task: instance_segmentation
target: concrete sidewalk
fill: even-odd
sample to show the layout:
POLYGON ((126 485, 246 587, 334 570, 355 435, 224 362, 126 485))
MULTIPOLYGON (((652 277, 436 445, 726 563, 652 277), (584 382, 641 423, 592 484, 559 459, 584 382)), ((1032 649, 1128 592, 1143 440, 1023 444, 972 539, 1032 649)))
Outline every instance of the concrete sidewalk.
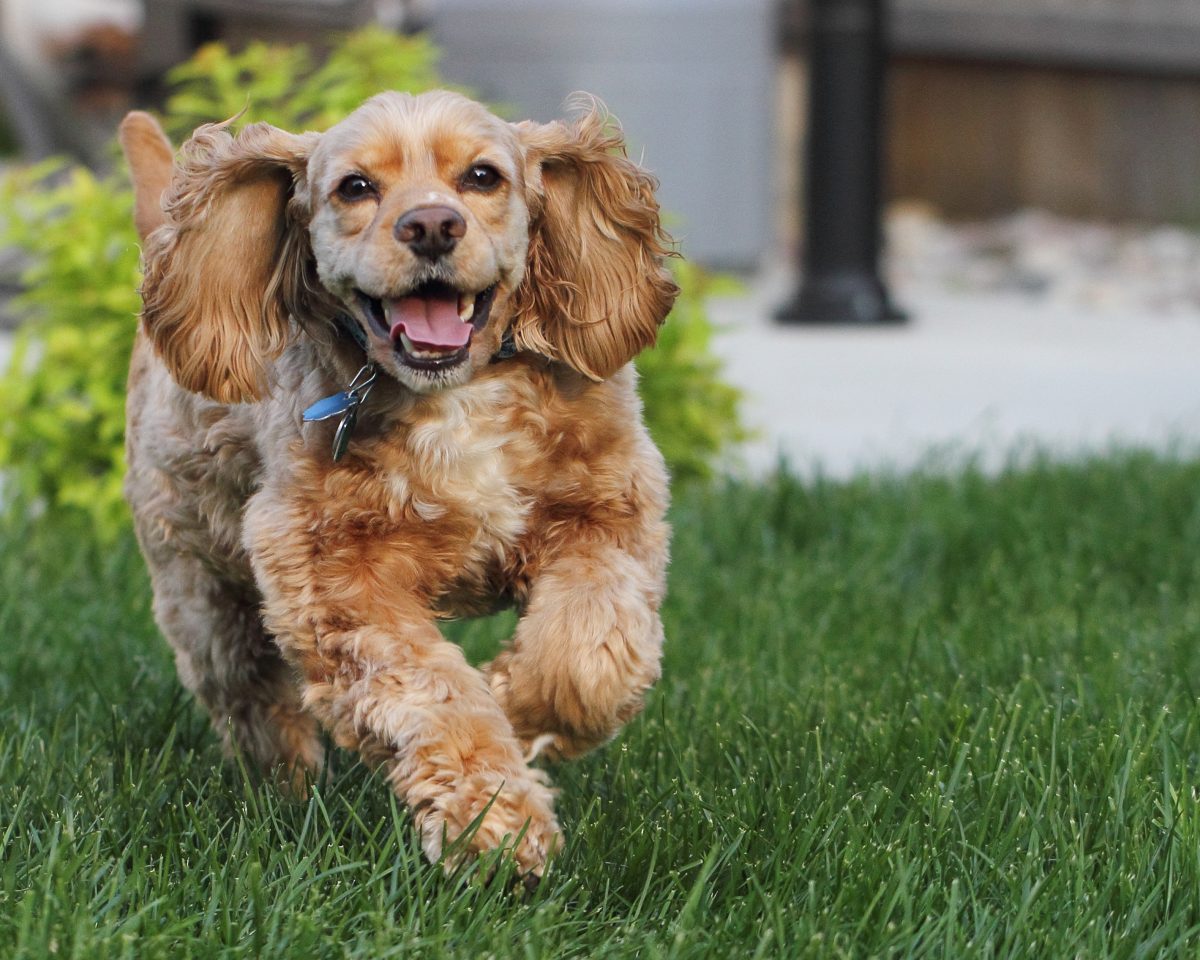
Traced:
POLYGON ((744 296, 712 301, 713 319, 723 327, 716 346, 727 362, 726 377, 746 391, 746 417, 762 434, 741 452, 752 473, 771 468, 781 455, 803 473, 819 468, 830 476, 845 476, 859 469, 910 469, 933 455, 979 455, 986 465, 996 466, 1014 451, 1034 447, 1067 457, 1117 444, 1200 449, 1200 312, 1170 317, 1144 313, 1098 312, 1012 294, 953 294, 940 287, 898 289, 896 298, 913 316, 908 325, 892 328, 780 327, 770 316, 791 290, 790 280, 778 272, 752 284, 744 296))

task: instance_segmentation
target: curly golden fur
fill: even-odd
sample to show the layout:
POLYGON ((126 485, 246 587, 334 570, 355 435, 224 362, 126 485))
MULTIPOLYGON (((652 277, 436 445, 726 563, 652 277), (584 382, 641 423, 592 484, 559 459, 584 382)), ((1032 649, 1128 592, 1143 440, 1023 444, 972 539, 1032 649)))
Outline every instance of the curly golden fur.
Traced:
POLYGON ((537 877, 561 839, 546 775, 528 765, 535 753, 568 758, 605 742, 637 711, 659 672, 667 547, 667 472, 644 427, 630 359, 653 340, 678 291, 661 264, 668 252, 650 177, 625 157, 622 142, 595 107, 575 123, 507 124, 460 95, 439 92, 415 96, 382 93, 325 134, 292 134, 256 123, 233 135, 225 124, 200 127, 170 169, 172 148, 148 114, 130 113, 121 129, 136 188, 136 223, 144 242, 144 311, 129 378, 127 494, 152 578, 156 619, 175 651, 180 678, 206 708, 224 742, 299 790, 324 762, 319 729, 378 766, 411 811, 431 860, 486 810, 465 855, 510 843, 522 872, 537 877), (486 614, 509 604, 521 614, 514 637, 494 661, 477 671, 438 631, 438 618, 486 614), (382 372, 360 414, 347 456, 334 463, 329 450, 335 422, 303 423, 304 408, 344 387, 367 360, 382 372), (519 352, 493 361, 507 331, 519 352), (359 335, 339 334, 338 313, 359 335), (411 326, 414 309, 433 327, 411 326))

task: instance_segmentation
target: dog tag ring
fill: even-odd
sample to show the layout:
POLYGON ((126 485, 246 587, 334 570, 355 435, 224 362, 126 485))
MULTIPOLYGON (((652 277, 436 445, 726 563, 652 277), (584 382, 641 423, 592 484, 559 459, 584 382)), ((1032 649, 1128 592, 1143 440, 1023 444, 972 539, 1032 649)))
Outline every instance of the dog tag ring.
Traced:
POLYGON ((304 423, 325 420, 341 414, 342 418, 335 431, 332 449, 332 457, 335 462, 339 461, 346 452, 357 421, 357 411, 369 394, 379 372, 374 364, 367 364, 360 369, 346 390, 319 400, 304 411, 302 416, 304 423))

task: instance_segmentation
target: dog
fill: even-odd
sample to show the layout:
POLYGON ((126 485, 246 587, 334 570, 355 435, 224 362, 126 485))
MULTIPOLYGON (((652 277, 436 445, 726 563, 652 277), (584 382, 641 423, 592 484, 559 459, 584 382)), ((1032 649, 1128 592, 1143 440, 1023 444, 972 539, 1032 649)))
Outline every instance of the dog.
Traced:
POLYGON ((667 470, 643 423, 631 358, 653 342, 679 291, 664 264, 674 250, 661 225, 653 177, 626 157, 622 138, 595 102, 572 122, 509 124, 462 95, 381 93, 324 133, 293 134, 258 122, 232 134, 230 123, 200 126, 178 154, 149 114, 129 113, 119 134, 135 183, 135 221, 143 246, 143 308, 128 381, 126 494, 152 581, 156 622, 174 649, 179 678, 207 710, 224 745, 301 793, 324 766, 322 732, 382 770, 418 827, 425 856, 448 865, 502 847, 533 882, 562 841, 547 777, 531 760, 572 758, 609 740, 637 711, 660 673, 662 602, 669 549, 667 470), (438 619, 485 615, 510 605, 520 613, 514 636, 494 660, 477 670, 438 630, 438 619))

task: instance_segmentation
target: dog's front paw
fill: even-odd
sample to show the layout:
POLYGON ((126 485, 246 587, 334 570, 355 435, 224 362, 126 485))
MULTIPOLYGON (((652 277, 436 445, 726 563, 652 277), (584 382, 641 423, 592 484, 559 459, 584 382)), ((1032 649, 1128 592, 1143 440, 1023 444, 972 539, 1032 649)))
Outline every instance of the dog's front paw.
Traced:
POLYGON ((553 811, 553 793, 541 771, 524 770, 505 778, 494 772, 481 773, 466 777, 445 793, 427 803, 417 814, 425 854, 433 863, 441 860, 448 871, 483 853, 504 847, 515 860, 520 873, 528 878, 542 876, 548 859, 562 846, 562 835, 553 811))

